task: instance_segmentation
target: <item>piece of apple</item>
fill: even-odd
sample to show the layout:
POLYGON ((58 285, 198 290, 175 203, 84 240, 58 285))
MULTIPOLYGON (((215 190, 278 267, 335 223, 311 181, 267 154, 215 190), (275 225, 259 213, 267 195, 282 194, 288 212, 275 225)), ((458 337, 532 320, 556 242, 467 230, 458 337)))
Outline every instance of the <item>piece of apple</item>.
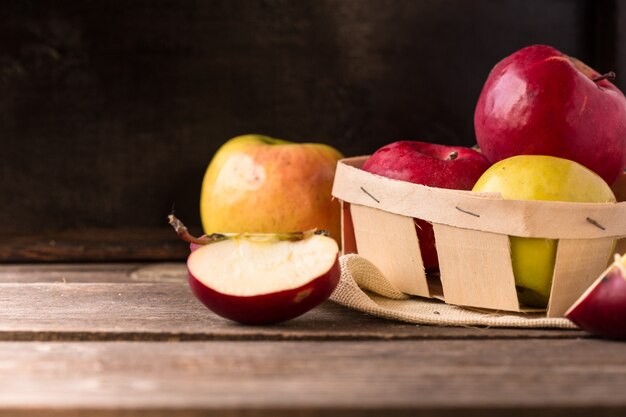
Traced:
POLYGON ((566 317, 583 329, 593 334, 612 339, 626 339, 626 256, 622 257, 616 254, 614 262, 565 313, 566 317))
POLYGON ((329 298, 339 282, 340 270, 338 259, 339 247, 335 240, 328 237, 326 233, 312 230, 292 233, 266 233, 216 234, 195 237, 190 234, 182 222, 171 214, 168 221, 181 238, 190 244, 191 253, 188 259, 189 284, 195 296, 212 311, 221 316, 244 324, 268 324, 282 322, 303 314, 329 298))
MULTIPOLYGON (((457 146, 449 146, 416 141, 397 141, 384 146, 371 155, 362 166, 363 170, 389 178, 433 187, 464 190, 470 190, 481 175, 491 164, 482 154, 470 148, 457 146)), ((439 266, 435 244, 434 232, 431 224, 423 220, 417 219, 416 226, 422 259, 426 271, 435 271, 439 266)))
MULTIPOLYGON (((489 168, 480 178, 474 186, 473 191, 501 193, 503 199, 518 200, 540 200, 574 202, 592 202, 603 203, 616 201, 615 196, 606 182, 597 174, 578 163, 566 159, 549 156, 533 155, 519 155, 500 161, 489 168)), ((512 265, 520 302, 529 306, 542 308, 546 307, 549 299, 558 243, 555 239, 533 238, 510 236, 512 265)), ((607 261, 611 254, 607 253, 607 261)))
POLYGON ((234 137, 222 145, 210 162, 203 180, 200 201, 200 212, 204 230, 206 234, 227 232, 238 233, 248 232, 263 233, 277 233, 313 229, 327 230, 334 239, 340 240, 340 210, 339 201, 333 199, 331 193, 337 161, 342 158, 342 154, 331 146, 318 143, 296 143, 255 134, 234 137))
POLYGON ((626 97, 610 80, 616 75, 612 73, 602 75, 580 61, 546 45, 534 45, 524 48, 503 59, 492 69, 484 85, 475 109, 474 122, 476 137, 482 152, 493 163, 512 156, 522 154, 551 155, 576 161, 597 173, 610 185, 626 167, 626 97))
POLYGON ((267 324, 280 322, 299 316, 327 299, 332 293, 339 282, 340 270, 338 261, 339 249, 336 241, 328 237, 327 232, 314 230, 286 233, 216 233, 195 238, 177 217, 170 213, 168 222, 182 239, 190 244, 191 253, 188 259, 189 284, 195 296, 212 311, 226 318, 246 324, 267 324))

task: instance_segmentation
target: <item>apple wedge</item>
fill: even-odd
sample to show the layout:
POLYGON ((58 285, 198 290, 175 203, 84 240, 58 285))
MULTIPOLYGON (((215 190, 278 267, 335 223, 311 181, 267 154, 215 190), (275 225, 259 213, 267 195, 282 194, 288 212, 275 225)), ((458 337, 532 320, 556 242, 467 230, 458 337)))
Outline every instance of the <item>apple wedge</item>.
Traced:
POLYGON ((225 318, 245 324, 266 324, 282 322, 296 317, 308 311, 329 298, 339 282, 340 270, 338 258, 339 248, 335 240, 327 236, 326 232, 313 230, 290 233, 219 233, 197 237, 192 236, 183 223, 172 214, 168 218, 170 224, 181 238, 189 243, 191 252, 187 261, 189 284, 195 296, 212 311, 225 318))
POLYGON ((334 240, 324 235, 312 235, 299 240, 287 240, 273 239, 258 240, 245 237, 233 237, 197 248, 190 255, 187 262, 190 287, 197 298, 211 310, 221 316, 244 324, 267 324, 285 321, 296 317, 308 311, 328 298, 339 282, 338 246, 334 240))
POLYGON ((610 339, 622 340, 626 339, 626 256, 622 257, 616 254, 614 263, 593 283, 569 309, 565 314, 567 318, 583 329, 593 334, 610 339))

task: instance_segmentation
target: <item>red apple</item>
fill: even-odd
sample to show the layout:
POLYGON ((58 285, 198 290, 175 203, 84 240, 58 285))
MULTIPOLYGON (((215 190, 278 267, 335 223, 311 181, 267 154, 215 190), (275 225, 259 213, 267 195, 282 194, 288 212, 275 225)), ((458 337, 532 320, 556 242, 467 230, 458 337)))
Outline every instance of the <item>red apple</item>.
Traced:
POLYGON ((626 257, 616 256, 616 260, 609 269, 598 278, 591 286, 573 305, 564 315, 577 325, 593 334, 612 339, 626 339, 626 257))
MULTIPOLYGON (((470 148, 464 147, 447 146, 415 141, 398 141, 382 147, 369 157, 362 167, 363 170, 392 179, 400 180, 433 187, 464 190, 471 190, 475 183, 482 174, 491 164, 482 154, 470 148)), ((421 253, 426 271, 438 270, 438 260, 435 245, 434 232, 430 223, 417 219, 416 224, 421 253)))
POLYGON ((329 237, 327 232, 313 230, 287 233, 215 233, 195 238, 175 215, 169 214, 168 222, 182 239, 190 244, 191 253, 188 258, 189 284, 195 296, 212 311, 226 318, 246 324, 267 324, 285 321, 305 313, 330 297, 340 280, 339 248, 335 240, 329 237))
POLYGON ((199 248, 203 246, 203 245, 196 243, 190 243, 189 246, 190 251, 192 252, 199 248))
POLYGON ((306 233, 295 240, 282 238, 291 235, 261 234, 228 236, 223 239, 194 248, 188 259, 189 284, 196 297, 211 310, 221 316, 244 324, 267 324, 281 322, 301 315, 329 298, 339 281, 340 271, 338 260, 339 249, 335 240, 327 236, 306 233))
POLYGON ((603 76, 580 61, 549 46, 534 45, 522 49, 500 61, 491 71, 480 94, 475 111, 474 120, 476 138, 482 152, 493 163, 518 154, 534 154, 555 156, 576 161, 599 174, 608 184, 612 184, 626 166, 626 99, 620 90, 609 81, 616 74, 610 73, 603 76))

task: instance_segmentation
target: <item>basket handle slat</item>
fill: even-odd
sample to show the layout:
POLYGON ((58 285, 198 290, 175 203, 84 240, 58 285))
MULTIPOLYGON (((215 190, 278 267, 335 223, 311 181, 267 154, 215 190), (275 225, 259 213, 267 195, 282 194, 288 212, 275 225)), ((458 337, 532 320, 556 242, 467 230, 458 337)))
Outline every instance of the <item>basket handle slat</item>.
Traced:
POLYGON ((574 239, 621 238, 626 236, 626 202, 614 203, 577 203, 546 201, 518 200, 503 200, 495 193, 480 193, 434 188, 386 178, 359 169, 367 157, 356 157, 342 160, 338 163, 332 192, 333 196, 344 201, 384 210, 393 213, 425 220, 434 223, 487 232, 524 237, 537 237, 553 239, 574 239), (422 204, 426 200, 430 204, 422 204))

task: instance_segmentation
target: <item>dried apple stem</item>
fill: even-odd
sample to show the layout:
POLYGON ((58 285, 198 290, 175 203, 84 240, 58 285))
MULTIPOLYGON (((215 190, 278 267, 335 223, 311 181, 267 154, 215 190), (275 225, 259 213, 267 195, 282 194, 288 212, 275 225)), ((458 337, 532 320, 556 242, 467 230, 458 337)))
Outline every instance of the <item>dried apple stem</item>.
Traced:
POLYGON ((598 82, 605 79, 611 81, 615 80, 616 76, 615 72, 611 71, 605 74, 604 74, 592 79, 593 82, 598 82))
POLYGON ((183 223, 175 215, 171 214, 168 217, 168 222, 174 229, 181 239, 189 243, 203 245, 229 239, 239 239, 239 238, 258 241, 258 242, 287 241, 297 241, 305 239, 314 235, 321 235, 328 236, 328 231, 313 229, 301 232, 283 233, 215 233, 200 237, 196 237, 191 234, 183 223))
POLYGON ((208 238, 204 237, 199 238, 194 236, 190 233, 185 225, 174 215, 170 214, 168 217, 169 224, 172 226, 181 239, 189 243, 200 244, 206 244, 211 242, 212 240, 208 238))

